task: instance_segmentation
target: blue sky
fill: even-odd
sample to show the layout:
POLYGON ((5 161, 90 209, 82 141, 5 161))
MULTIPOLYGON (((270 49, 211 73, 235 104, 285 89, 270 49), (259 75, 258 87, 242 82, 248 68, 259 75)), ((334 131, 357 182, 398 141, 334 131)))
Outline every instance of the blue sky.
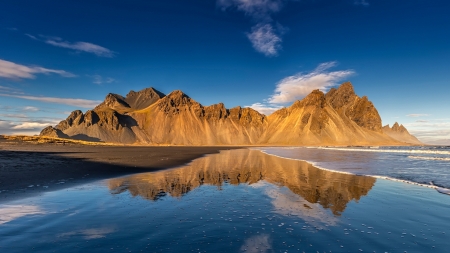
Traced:
POLYGON ((34 134, 47 125, 54 124, 67 117, 70 111, 91 109, 110 92, 126 95, 131 89, 137 91, 151 86, 165 93, 180 89, 205 106, 223 101, 228 108, 239 105, 252 107, 266 113, 302 98, 313 89, 327 90, 345 81, 352 81, 359 96, 367 95, 377 108, 385 124, 402 123, 424 142, 450 144, 450 32, 450 1, 402 0, 181 0, 149 1, 141 0, 119 1, 112 0, 96 1, 47 1, 14 0, 0 2, 0 134, 34 134))

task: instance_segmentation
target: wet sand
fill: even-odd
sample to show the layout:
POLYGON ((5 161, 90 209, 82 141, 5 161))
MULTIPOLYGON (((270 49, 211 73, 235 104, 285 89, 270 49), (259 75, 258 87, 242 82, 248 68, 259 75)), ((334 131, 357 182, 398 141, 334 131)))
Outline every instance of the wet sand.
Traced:
POLYGON ((93 146, 72 144, 68 145, 54 144, 33 144, 21 142, 0 141, 0 202, 26 197, 33 195, 38 195, 44 192, 66 188, 96 180, 120 176, 135 173, 150 172, 183 165, 206 154, 216 153, 222 150, 238 148, 236 147, 180 147, 176 146, 158 147, 112 146, 93 146))

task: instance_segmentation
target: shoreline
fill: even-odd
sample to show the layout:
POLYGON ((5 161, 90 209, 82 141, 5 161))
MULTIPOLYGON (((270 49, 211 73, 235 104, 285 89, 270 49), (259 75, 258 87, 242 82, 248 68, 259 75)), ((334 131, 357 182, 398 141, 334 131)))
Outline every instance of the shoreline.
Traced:
POLYGON ((303 161, 308 163, 315 167, 315 168, 327 171, 332 172, 349 175, 359 176, 363 176, 372 177, 378 179, 386 180, 396 182, 404 183, 428 188, 435 189, 438 193, 446 195, 450 195, 450 188, 442 187, 437 185, 431 184, 427 184, 419 183, 412 181, 394 178, 386 176, 376 175, 360 174, 356 174, 348 172, 330 169, 319 166, 314 162, 306 160, 301 159, 289 158, 271 154, 259 149, 255 149, 267 155, 268 155, 290 160, 303 161))
POLYGON ((152 172, 179 167, 208 154, 218 153, 222 150, 248 148, 257 150, 265 154, 286 159, 304 161, 319 169, 339 173, 360 176, 367 176, 380 179, 416 185, 434 189, 439 193, 450 195, 450 190, 436 185, 426 184, 384 176, 357 174, 324 168, 317 166, 314 162, 269 154, 261 149, 270 146, 155 146, 95 145, 47 143, 39 144, 21 141, 0 140, 0 160, 5 161, 0 166, 0 203, 12 200, 40 194, 45 192, 59 190, 98 180, 123 176, 137 173, 152 172))

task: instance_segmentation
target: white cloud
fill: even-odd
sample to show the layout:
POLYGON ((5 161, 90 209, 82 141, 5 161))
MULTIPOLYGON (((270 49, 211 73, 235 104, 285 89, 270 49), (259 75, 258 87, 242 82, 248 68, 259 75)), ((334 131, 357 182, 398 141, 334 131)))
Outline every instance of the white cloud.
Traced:
POLYGON ((256 51, 260 52, 267 56, 277 56, 278 52, 281 48, 281 44, 282 40, 280 36, 277 35, 275 30, 271 24, 266 24, 262 25, 260 24, 253 27, 251 33, 248 33, 247 36, 251 42, 256 51))
POLYGON ((26 130, 30 130, 38 128, 43 128, 53 124, 47 123, 29 122, 22 122, 22 123, 11 128, 12 129, 19 130, 17 129, 26 130))
POLYGON ((18 98, 36 101, 52 103, 62 104, 85 108, 92 108, 102 102, 103 101, 93 100, 82 99, 70 98, 65 98, 47 97, 33 96, 23 95, 1 94, 0 92, 0 96, 2 96, 18 98))
POLYGON ((328 69, 335 66, 336 62, 321 63, 314 71, 307 73, 299 73, 295 75, 284 78, 276 86, 275 92, 268 100, 269 103, 278 104, 293 102, 304 97, 309 94, 312 90, 319 89, 323 91, 327 91, 331 87, 335 85, 340 81, 354 74, 354 70, 328 71, 328 69))
MULTIPOLYGON (((58 37, 42 36, 43 35, 39 36, 42 37, 44 42, 50 45, 52 45, 58 47, 66 48, 81 52, 85 52, 94 54, 100 57, 106 57, 111 58, 115 56, 115 52, 114 52, 107 48, 88 42, 72 42, 64 41, 60 38, 58 37)), ((29 37, 33 39, 37 39, 34 35, 25 34, 29 37)))
POLYGON ((267 56, 277 56, 280 49, 282 40, 281 35, 287 30, 280 25, 276 26, 273 25, 272 14, 279 12, 282 8, 284 2, 289 0, 217 0, 217 4, 223 11, 234 8, 245 13, 245 15, 250 16, 256 25, 253 26, 250 33, 247 33, 247 37, 251 42, 255 50, 267 56))
POLYGON ((249 106, 245 106, 245 107, 249 107, 265 115, 269 115, 278 110, 282 108, 282 106, 273 105, 269 104, 257 103, 255 103, 249 106))
POLYGON ((104 83, 112 83, 116 81, 115 79, 109 77, 105 78, 101 77, 103 76, 97 75, 92 76, 93 78, 93 83, 96 84, 100 85, 104 83))
POLYGON ((59 70, 49 69, 37 66, 31 67, 23 65, 18 64, 0 59, 0 77, 16 80, 23 79, 21 78, 34 79, 36 74, 57 74, 64 77, 75 77, 75 75, 69 72, 63 70, 59 70))
POLYGON ((428 114, 409 114, 405 116, 409 117, 426 117, 431 115, 428 114))
POLYGON ((29 34, 24 35, 34 40, 41 41, 47 44, 52 45, 58 47, 70 49, 80 52, 92 53, 100 57, 104 57, 111 58, 115 56, 115 52, 107 48, 88 42, 78 41, 80 42, 74 42, 64 41, 61 37, 51 36, 39 35, 39 37, 29 34))
POLYGON ((314 70, 308 73, 299 73, 295 75, 284 78, 277 84, 273 95, 272 95, 261 103, 255 103, 248 107, 250 107, 264 114, 268 115, 281 108, 285 104, 290 103, 303 98, 314 90, 318 89, 326 92, 330 87, 334 86, 339 82, 356 73, 352 70, 330 71, 328 70, 336 65, 336 62, 327 62, 321 64, 314 70))

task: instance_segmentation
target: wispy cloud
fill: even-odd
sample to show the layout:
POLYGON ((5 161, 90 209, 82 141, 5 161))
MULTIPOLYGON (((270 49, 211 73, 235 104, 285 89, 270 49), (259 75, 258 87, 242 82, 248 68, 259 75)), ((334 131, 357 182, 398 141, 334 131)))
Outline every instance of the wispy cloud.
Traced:
POLYGON ((276 34, 276 32, 271 24, 265 24, 263 25, 257 25, 253 27, 251 32, 247 34, 247 36, 251 42, 256 51, 260 52, 267 56, 277 56, 279 51, 281 48, 281 44, 282 40, 280 36, 276 34))
POLYGON ((39 108, 31 106, 26 106, 22 109, 25 111, 29 111, 34 112, 39 111, 39 108))
POLYGON ((426 117, 431 115, 428 114, 409 114, 405 116, 409 117, 426 117))
MULTIPOLYGON (((17 134, 24 135, 33 135, 38 134, 43 128, 47 126, 54 125, 61 121, 63 117, 59 118, 51 117, 53 112, 49 112, 33 106, 0 106, 0 134, 17 135, 17 134)), ((67 117, 67 114, 63 115, 67 117)))
POLYGON ((66 48, 89 53, 92 53, 98 56, 111 58, 115 56, 114 52, 106 48, 92 43, 86 42, 77 42, 71 43, 66 41, 46 40, 45 42, 48 44, 59 47, 66 48))
POLYGON ((287 30, 280 25, 275 26, 272 15, 280 11, 287 0, 217 0, 217 5, 224 11, 234 9, 245 13, 246 16, 249 16, 254 24, 247 36, 256 50, 257 51, 267 56, 277 56, 279 52, 282 48, 281 44, 282 40, 281 36, 287 30))
POLYGON ((368 6, 370 5, 368 1, 369 0, 354 0, 354 3, 355 5, 368 6))
POLYGON ((39 37, 29 34, 24 34, 34 40, 41 41, 47 44, 52 45, 58 47, 70 49, 80 52, 92 53, 100 57, 104 57, 111 58, 115 56, 115 52, 107 48, 88 42, 79 41, 77 42, 72 42, 66 41, 59 37, 39 35, 39 37))
POLYGON ((3 86, 0 86, 0 93, 5 92, 5 93, 16 94, 24 94, 23 91, 20 90, 15 88, 3 86))
POLYGON ((423 121, 419 120, 411 123, 405 123, 404 125, 408 130, 412 134, 425 143, 429 144, 433 144, 450 145, 450 119, 429 119, 431 120, 423 121))
POLYGON ((82 99, 72 98, 63 98, 51 97, 37 96, 21 95, 5 94, 1 94, 0 92, 0 96, 19 98, 29 100, 38 101, 42 102, 53 103, 69 105, 77 107, 88 108, 92 108, 101 103, 101 101, 95 100, 82 99))
POLYGON ((4 60, 0 59, 0 77, 14 80, 18 80, 26 78, 27 79, 33 79, 36 77, 35 74, 57 74, 64 77, 75 77, 76 75, 66 71, 62 70, 58 70, 45 68, 38 66, 27 66, 4 60))
POLYGON ((94 75, 92 76, 93 80, 93 83, 96 84, 100 85, 105 83, 109 84, 107 83, 112 83, 116 81, 114 78, 107 77, 105 78, 99 75, 94 75))
POLYGON ((283 0, 218 0, 217 2, 218 6, 225 10, 231 8, 235 8, 240 11, 243 11, 247 15, 255 19, 259 19, 257 21, 270 19, 270 14, 280 11, 283 5, 283 0))
POLYGON ((0 113, 0 117, 9 118, 22 119, 26 119, 30 118, 28 116, 24 114, 14 113, 0 113))
POLYGON ((321 64, 315 69, 308 73, 299 72, 295 75, 286 77, 277 83, 274 93, 262 103, 253 103, 250 107, 265 114, 276 110, 287 104, 303 98, 313 90, 318 89, 325 92, 331 87, 336 85, 341 81, 356 73, 352 70, 329 71, 329 69, 336 66, 336 62, 327 62, 321 64))
POLYGON ((35 36, 30 34, 25 33, 25 37, 26 36, 34 40, 38 40, 39 39, 35 36))

